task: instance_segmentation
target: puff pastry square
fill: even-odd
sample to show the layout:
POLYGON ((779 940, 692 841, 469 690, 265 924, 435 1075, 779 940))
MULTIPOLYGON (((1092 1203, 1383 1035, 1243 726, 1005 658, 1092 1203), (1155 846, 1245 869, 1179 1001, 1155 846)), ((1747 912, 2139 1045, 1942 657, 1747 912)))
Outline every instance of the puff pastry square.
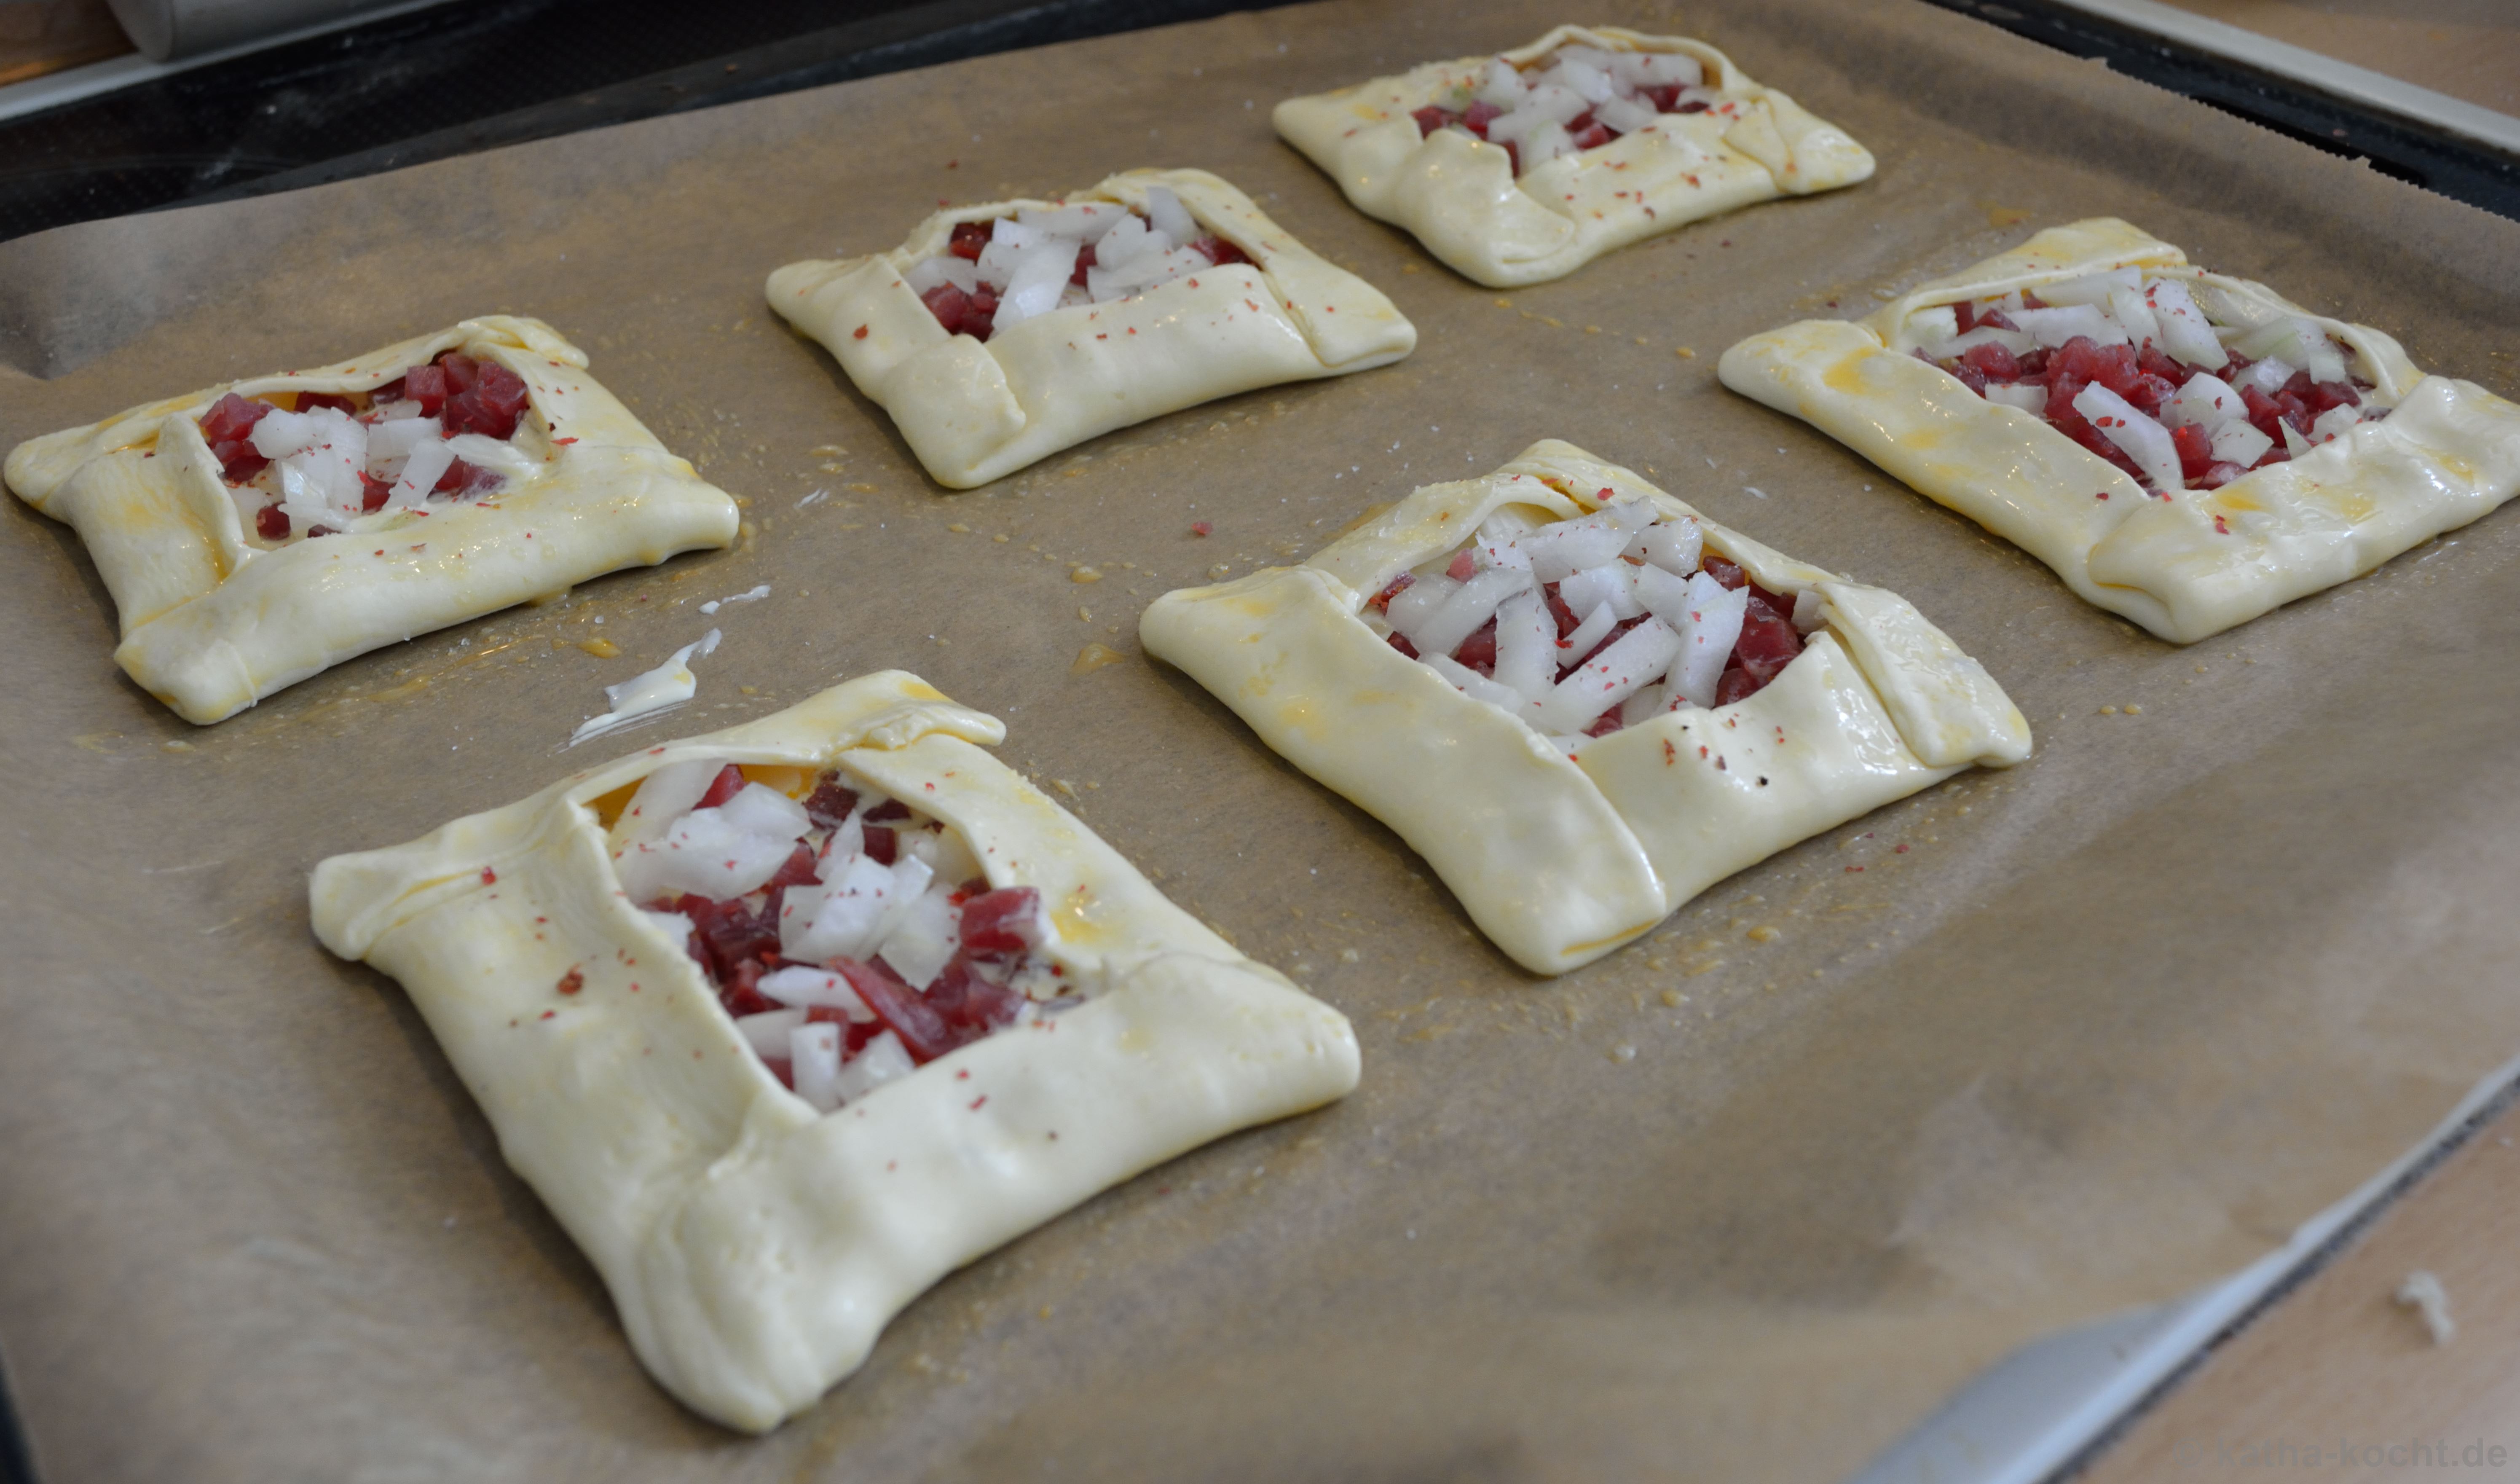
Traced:
POLYGON ((2029 755, 2031 734, 2019 712, 1983 669, 1900 597, 1794 561, 1704 517, 1636 474, 1560 441, 1543 440, 1486 477, 1424 487, 1297 566, 1267 569, 1223 585, 1168 593, 1148 608, 1140 625, 1147 650, 1186 671, 1238 714, 1273 749, 1390 826, 1436 870, 1486 934, 1514 961, 1541 974, 1568 971, 1642 934, 1710 884, 1792 843, 1974 765, 2005 766, 2029 755), (1811 624, 1800 652, 1746 700, 1661 712, 1601 737, 1561 743, 1394 648, 1368 615, 1399 575, 1459 552, 1494 515, 1552 523, 1641 499, 1665 518, 1696 521, 1706 554, 1723 556, 1811 624))
POLYGON ((981 485, 1099 434, 1198 403, 1276 383, 1342 375, 1397 362, 1416 345, 1416 329, 1377 290, 1314 254, 1223 179, 1199 170, 1134 170, 1060 202, 1017 201, 957 208, 928 217, 899 248, 859 258, 790 263, 771 274, 766 293, 774 310, 828 348, 860 390, 887 411, 919 461, 940 484, 959 489, 981 485), (1110 303, 1071 306, 1010 325, 984 340, 949 332, 904 279, 919 263, 947 253, 957 227, 1085 202, 1107 202, 1144 212, 1155 188, 1170 192, 1204 230, 1248 257, 1110 303))
POLYGON ((1423 133, 1415 113, 1430 107, 1462 110, 1493 59, 1482 57, 1436 63, 1336 91, 1282 101, 1273 112, 1278 132, 1331 176, 1358 209, 1410 231, 1441 261, 1481 285, 1515 288, 1562 277, 1601 254, 1712 215, 1785 195, 1806 195, 1859 183, 1873 173, 1874 158, 1843 131, 1806 112, 1784 94, 1752 81, 1724 53, 1702 42, 1610 27, 1560 25, 1527 46, 1502 54, 1502 61, 1526 73, 1567 45, 1614 53, 1659 53, 1691 59, 1702 70, 1712 106, 1692 112, 1666 112, 1609 142, 1538 164, 1517 178, 1504 149, 1450 126, 1423 133))
POLYGON ((532 599, 633 563, 657 563, 682 551, 729 545, 740 525, 736 504, 669 451, 586 370, 587 356, 541 321, 501 316, 472 320, 333 366, 251 379, 131 409, 100 423, 30 439, 8 455, 5 479, 22 500, 77 530, 116 605, 122 637, 114 658, 135 681, 191 722, 212 724, 347 657, 532 599), (274 544, 248 530, 202 428, 202 418, 223 396, 367 393, 451 350, 506 367, 524 382, 528 402, 512 441, 522 462, 504 486, 480 500, 380 511, 351 520, 338 535, 274 544))
POLYGON ((738 1429, 768 1430, 861 1365, 888 1319, 939 1278, 1118 1182, 1226 1133, 1337 1100, 1358 1080, 1358 1048, 1345 1018, 1236 951, 1166 899, 1094 833, 984 750, 1005 729, 902 672, 851 680, 772 717, 639 752, 397 847, 325 860, 312 877, 312 920, 325 946, 399 979, 496 1129, 505 1158, 537 1192, 604 1276, 638 1355, 659 1383, 696 1410, 738 1429), (680 940, 623 894, 606 819, 650 774, 691 760, 723 760, 799 790, 822 769, 919 808, 954 831, 994 885, 1037 888, 1057 936, 1043 949, 1082 1003, 972 1042, 822 1114, 768 1070, 680 940))
POLYGON ((2174 643, 2192 643, 2367 571, 2420 542, 2480 517, 2520 490, 2520 409, 2469 382, 2418 370, 2394 338, 2377 329, 2315 314, 2260 284, 2192 267, 2182 250, 2119 219, 2096 218, 2042 231, 2018 247, 1922 287, 1860 322, 1807 321, 1747 338, 1725 352, 1718 370, 1727 386, 1819 427, 1926 496, 1974 519, 2048 563, 2077 595, 2174 643), (1989 400, 1918 353, 1950 331, 1954 307, 2130 270, 2149 296, 2165 291, 2280 334, 2284 323, 2309 324, 2358 384, 2363 419, 2316 442, 2289 431, 2290 460, 2251 468, 2214 488, 2148 486, 2029 410, 1989 400))

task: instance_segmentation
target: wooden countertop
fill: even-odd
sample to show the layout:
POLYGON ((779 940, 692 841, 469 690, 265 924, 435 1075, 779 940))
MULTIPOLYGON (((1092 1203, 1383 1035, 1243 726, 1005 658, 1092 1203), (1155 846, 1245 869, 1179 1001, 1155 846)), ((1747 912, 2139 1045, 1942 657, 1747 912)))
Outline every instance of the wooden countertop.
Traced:
POLYGON ((2148 1484, 2152 1481, 2315 1478, 2320 1481, 2520 1480, 2520 1266, 2513 1220, 2520 1211, 2520 1102, 2478 1131, 2376 1219, 2354 1243, 2227 1339, 2130 1423, 2075 1476, 2079 1484, 2148 1484), (2456 1330, 2449 1345, 2436 1345, 2417 1314, 2392 1297, 2416 1270, 2440 1279, 2456 1330))

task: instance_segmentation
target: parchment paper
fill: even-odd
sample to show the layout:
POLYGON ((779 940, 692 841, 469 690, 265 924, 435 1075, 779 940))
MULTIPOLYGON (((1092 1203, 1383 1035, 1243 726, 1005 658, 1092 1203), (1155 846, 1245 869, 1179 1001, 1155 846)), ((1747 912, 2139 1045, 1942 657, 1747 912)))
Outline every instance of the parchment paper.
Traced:
POLYGON ((1707 222, 1500 302, 1356 212, 1266 125, 1275 99, 1536 36, 1555 6, 1377 2, 1289 9, 963 64, 548 142, 277 198, 80 226, 0 247, 0 444, 241 374, 323 363, 483 310, 548 317, 671 445, 751 505, 743 542, 348 662, 207 732, 180 723, 112 668, 112 609, 69 532, 7 501, 0 562, 9 624, 6 1035, 0 1035, 0 1344, 46 1479, 1684 1478, 1826 1480, 1856 1467, 1982 1366, 2045 1327, 2172 1294, 2239 1266, 2409 1144, 2520 1040, 2514 993, 2520 520, 2510 510, 2208 644, 2174 650, 2072 599, 2044 567, 1714 382, 1714 355, 1738 335, 1886 294, 2074 216, 2122 213, 2218 266, 2402 336, 2417 362, 2512 394, 2520 229, 1924 5, 1609 3, 1592 19, 1707 37, 1880 156, 1872 183, 1707 222), (309 867, 524 794, 591 754, 561 747, 601 691, 718 625, 696 703, 601 750, 758 715, 847 674, 901 664, 1011 723, 1006 749, 1186 904, 1355 1018, 1367 1080, 1343 1105, 1227 1141, 1113 1192, 938 1286, 819 1409, 759 1442, 700 1422, 644 1380, 589 1270, 522 1185, 395 985, 321 953, 304 921, 309 867), (1763 541, 1909 595, 2005 684, 2039 730, 2039 757, 1890 807, 1719 885, 1640 945, 1552 983, 1509 967, 1387 831, 1275 759, 1195 686, 1136 653, 1134 616, 1161 589, 1308 552, 1371 502, 1493 464, 1550 433, 1629 463, 1763 541), (973 494, 941 493, 822 352, 765 314, 761 279, 788 259, 892 246, 934 202, 1078 187, 1138 163, 1209 166, 1403 305, 1422 340, 1397 368, 1242 397, 1141 426, 973 494), (696 605, 764 581, 772 598, 705 618, 696 605), (1128 661, 1070 673, 1088 642, 1128 661))

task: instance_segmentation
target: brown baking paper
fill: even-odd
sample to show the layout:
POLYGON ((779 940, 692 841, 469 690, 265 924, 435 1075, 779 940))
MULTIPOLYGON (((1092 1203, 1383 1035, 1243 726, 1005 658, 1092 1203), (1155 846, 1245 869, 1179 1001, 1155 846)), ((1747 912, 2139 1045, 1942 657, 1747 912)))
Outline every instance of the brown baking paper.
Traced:
POLYGON ((2512 395, 2520 229, 1927 6, 1611 3, 1592 19, 1707 38, 1880 157, 1870 183, 1714 219, 1504 297, 1452 276, 1270 135, 1275 100, 1527 40, 1565 16, 1546 5, 1388 2, 1283 9, 914 72, 527 146, 270 199, 84 225, 0 247, 0 445, 245 374, 322 364, 482 311, 541 315, 590 350, 594 372, 710 480, 750 500, 742 541, 346 662, 207 731, 179 722, 113 669, 111 605, 68 530, 8 501, 0 571, 10 621, 7 1036, 0 1036, 0 1347, 46 1479, 1573 1478, 1833 1479, 1862 1464, 1984 1365, 2049 1327, 2175 1294, 2242 1266, 2408 1147, 2520 1042, 2516 922, 2520 517, 2508 510, 2208 643, 2177 650, 2077 601, 2039 563, 1715 382, 1714 355, 1742 334, 1876 301, 2060 221, 2115 213, 2304 302, 2400 335, 2417 362, 2512 395), (1225 1141, 1115 1190, 939 1284, 815 1411, 755 1441, 683 1412, 639 1372, 593 1273, 523 1185, 396 985, 315 945, 303 886, 321 856, 397 842, 619 750, 759 714, 882 666, 908 667, 1010 724, 1003 749, 1192 909, 1356 1020, 1367 1076, 1344 1103, 1225 1141), (1307 553, 1373 502, 1493 466, 1544 434, 1624 462, 1760 541, 1907 595, 1995 674, 2038 729, 2039 755, 1889 807, 1721 883, 1636 946, 1553 982, 1512 968, 1389 832, 1274 757, 1198 687, 1138 654, 1135 616, 1159 591, 1307 553), (761 280, 785 261, 888 247, 939 202, 1056 192, 1142 163, 1210 167, 1401 304, 1422 338, 1396 368, 1237 397, 1104 437, 977 492, 943 493, 824 353, 766 313, 761 280), (718 626, 694 704, 572 753, 562 744, 616 683, 718 626), (703 616, 698 604, 768 582, 769 599, 703 616))

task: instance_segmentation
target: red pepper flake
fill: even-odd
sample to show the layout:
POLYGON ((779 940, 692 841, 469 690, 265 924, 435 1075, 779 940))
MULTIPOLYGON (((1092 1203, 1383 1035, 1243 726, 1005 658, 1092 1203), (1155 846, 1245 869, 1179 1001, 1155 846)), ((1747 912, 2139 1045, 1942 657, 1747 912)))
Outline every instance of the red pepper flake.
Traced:
POLYGON ((546 1010, 538 1018, 543 1020, 547 1020, 555 1017, 557 1012, 546 1010))
POLYGON ((1193 522, 1190 528, 1192 535, 1198 537, 1205 537, 1211 535, 1214 528, 1212 522, 1202 521, 1193 522))
POLYGON ((1188 287, 1195 290, 1198 286, 1198 281, 1194 278, 1188 279, 1188 287))
POLYGON ((970 1074, 968 1068, 958 1069, 957 1076, 957 1080, 968 1080, 970 1074))
POLYGON ((949 159, 946 164, 946 168, 951 169, 959 168, 959 159, 949 159))
POLYGON ((1096 337, 1097 339, 1107 339, 1107 333, 1098 333, 1096 337))
POLYGON ((2214 517, 2214 525, 2217 533, 2227 535, 2230 533, 2225 517, 2219 515, 2214 517))
POLYGON ((987 1100, 987 1095, 983 1095, 975 1100, 969 1105, 970 1110, 977 1111, 983 1106, 987 1100))
POLYGON ((868 337, 870 327, 863 323, 852 333, 852 338, 863 339, 868 337))
POLYGON ((1707 757, 1709 753, 1708 747, 1704 745, 1700 745, 1698 749, 1698 754, 1702 759, 1707 757))
POLYGON ((493 869, 485 866, 480 873, 480 879, 483 884, 495 884, 498 878, 493 869))
POLYGON ((1866 868, 1860 865, 1851 865, 1845 868, 1846 873, 1862 873, 1866 868))
POLYGON ((556 438, 552 441, 557 445, 570 445, 575 443, 579 440, 573 436, 556 438))
POLYGON ((1716 765, 1719 771, 1728 771, 1726 760, 1722 756, 1718 756, 1716 760, 1716 765))
POLYGON ((1911 847, 1905 843, 1901 843, 1893 847, 1895 853, 1907 853, 1911 847))
POLYGON ((2109 500, 2110 496, 2106 490, 2096 492, 2095 498, 2101 501, 2109 500))
POLYGON ((574 967, 558 980, 557 989, 558 993, 563 996, 574 996, 584 988, 584 978, 581 970, 574 967))

